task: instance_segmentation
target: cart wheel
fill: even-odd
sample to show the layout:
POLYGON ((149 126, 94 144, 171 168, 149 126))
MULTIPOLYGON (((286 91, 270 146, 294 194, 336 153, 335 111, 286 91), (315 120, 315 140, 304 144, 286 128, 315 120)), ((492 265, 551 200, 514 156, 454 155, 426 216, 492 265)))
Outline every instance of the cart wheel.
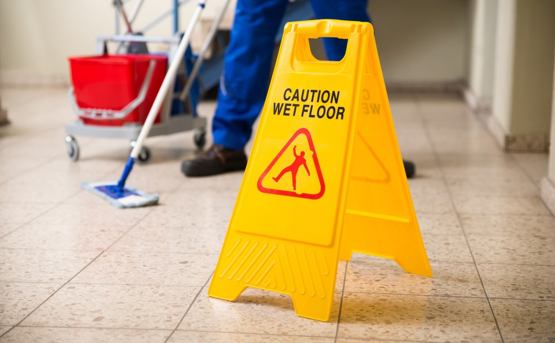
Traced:
POLYGON ((78 161, 80 153, 80 151, 79 146, 74 136, 69 135, 65 137, 65 139, 66 151, 69 158, 74 162, 78 161))
MULTIPOLYGON (((144 163, 147 162, 150 158, 151 157, 151 153, 150 149, 145 146, 143 146, 140 151, 137 159, 140 163, 144 163)), ((133 149, 136 143, 135 141, 131 141, 130 144, 131 150, 133 149)))
POLYGON ((138 156, 138 160, 142 163, 145 163, 150 159, 151 155, 150 149, 144 146, 143 146, 138 156))
POLYGON ((205 128, 201 128, 196 130, 193 137, 194 143, 198 150, 202 150, 206 144, 206 130, 205 128))

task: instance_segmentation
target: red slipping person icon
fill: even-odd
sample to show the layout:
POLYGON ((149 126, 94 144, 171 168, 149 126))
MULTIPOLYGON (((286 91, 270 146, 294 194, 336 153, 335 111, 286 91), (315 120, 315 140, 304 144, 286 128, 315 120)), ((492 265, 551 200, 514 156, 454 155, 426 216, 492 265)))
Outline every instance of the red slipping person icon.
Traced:
POLYGON ((325 185, 324 180, 313 141, 309 131, 305 128, 299 128, 291 137, 279 151, 271 161, 258 180, 257 186, 260 191, 264 193, 296 197, 315 200, 321 198, 325 191, 325 185), (290 173, 291 179, 283 176, 290 173))
POLYGON ((306 152, 302 151, 298 155, 296 150, 297 146, 295 145, 293 149, 293 152, 295 159, 291 164, 283 169, 277 176, 272 178, 275 182, 279 182, 283 175, 289 172, 291 173, 292 179, 293 190, 296 190, 296 184, 297 174, 300 167, 303 165, 309 177, 310 176, 310 172, 307 165, 306 159, 304 157, 306 152))

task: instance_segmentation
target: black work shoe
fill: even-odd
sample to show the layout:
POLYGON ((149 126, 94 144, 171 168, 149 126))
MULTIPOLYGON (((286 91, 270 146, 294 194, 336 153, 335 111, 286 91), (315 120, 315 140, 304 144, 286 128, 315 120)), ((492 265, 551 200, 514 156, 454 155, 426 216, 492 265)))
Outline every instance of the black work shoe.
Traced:
POLYGON ((415 164, 411 161, 407 160, 403 160, 404 167, 406 175, 406 177, 410 179, 411 178, 415 175, 415 170, 416 168, 415 164))
POLYGON ((228 172, 244 170, 247 163, 247 157, 243 150, 233 150, 227 149, 220 145, 215 144, 208 149, 192 159, 186 160, 182 162, 181 170, 184 175, 190 177, 209 176, 216 175, 228 172))

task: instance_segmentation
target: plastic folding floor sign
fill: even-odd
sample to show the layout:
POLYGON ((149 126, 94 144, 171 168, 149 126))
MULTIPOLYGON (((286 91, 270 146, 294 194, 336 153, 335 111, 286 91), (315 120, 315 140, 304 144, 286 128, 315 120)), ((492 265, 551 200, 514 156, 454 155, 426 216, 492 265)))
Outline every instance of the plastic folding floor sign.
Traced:
POLYGON ((347 260, 356 252, 393 259, 407 272, 431 277, 431 269, 421 237, 397 142, 371 23, 331 20, 290 22, 285 27, 280 49, 252 151, 221 253, 209 290, 209 296, 234 301, 248 286, 289 295, 298 316, 327 321, 332 308, 338 259, 347 260), (334 37, 348 40, 345 55, 341 61, 325 61, 316 59, 310 51, 309 38, 334 37))

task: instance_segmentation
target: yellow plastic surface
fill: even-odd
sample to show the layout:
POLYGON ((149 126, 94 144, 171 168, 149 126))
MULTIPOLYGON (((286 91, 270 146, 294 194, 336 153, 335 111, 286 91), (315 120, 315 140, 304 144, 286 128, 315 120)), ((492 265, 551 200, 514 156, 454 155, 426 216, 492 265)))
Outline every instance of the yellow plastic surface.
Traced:
POLYGON ((353 251, 394 259, 408 272, 431 276, 431 270, 421 238, 398 147, 374 39, 372 26, 368 23, 333 20, 316 20, 288 23, 285 28, 273 76, 261 115, 261 120, 224 244, 209 291, 209 296, 234 301, 247 286, 291 295, 296 313, 300 316, 324 321, 328 320, 332 308, 338 258, 348 259, 353 251), (308 42, 309 38, 336 37, 348 40, 345 56, 341 61, 321 61, 312 56, 308 42))

